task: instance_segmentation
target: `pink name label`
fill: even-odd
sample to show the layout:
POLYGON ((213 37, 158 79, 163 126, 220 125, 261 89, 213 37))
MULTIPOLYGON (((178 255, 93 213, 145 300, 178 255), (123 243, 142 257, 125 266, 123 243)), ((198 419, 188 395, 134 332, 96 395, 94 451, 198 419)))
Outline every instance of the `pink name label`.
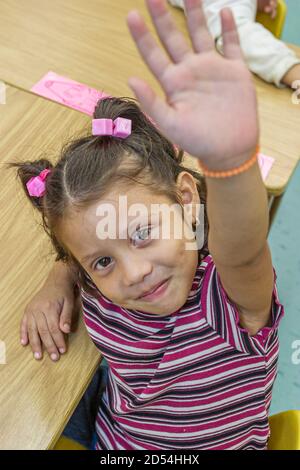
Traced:
POLYGON ((93 115, 95 107, 99 99, 110 96, 102 91, 97 90, 86 85, 59 75, 51 71, 49 71, 42 79, 31 88, 31 91, 37 94, 89 115, 93 115))

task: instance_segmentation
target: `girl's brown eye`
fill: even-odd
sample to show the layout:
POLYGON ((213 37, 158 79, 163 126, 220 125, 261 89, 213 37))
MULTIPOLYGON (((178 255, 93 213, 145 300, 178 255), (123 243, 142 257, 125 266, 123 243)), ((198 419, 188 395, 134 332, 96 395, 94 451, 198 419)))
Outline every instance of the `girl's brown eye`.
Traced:
POLYGON ((99 259, 95 265, 95 269, 99 263, 102 268, 103 268, 107 267, 110 263, 111 262, 111 258, 109 257, 103 257, 99 259))

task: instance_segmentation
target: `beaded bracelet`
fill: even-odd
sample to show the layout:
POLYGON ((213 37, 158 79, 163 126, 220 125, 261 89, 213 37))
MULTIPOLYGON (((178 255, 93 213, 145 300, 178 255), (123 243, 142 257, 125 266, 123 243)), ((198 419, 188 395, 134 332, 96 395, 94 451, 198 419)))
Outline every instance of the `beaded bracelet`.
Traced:
POLYGON ((198 164, 202 172, 205 177, 216 178, 225 178, 237 175, 248 170, 256 161, 258 156, 259 148, 259 146, 257 146, 255 152, 250 158, 250 159, 238 167, 230 170, 224 171, 212 171, 204 167, 202 163, 198 160, 198 164))

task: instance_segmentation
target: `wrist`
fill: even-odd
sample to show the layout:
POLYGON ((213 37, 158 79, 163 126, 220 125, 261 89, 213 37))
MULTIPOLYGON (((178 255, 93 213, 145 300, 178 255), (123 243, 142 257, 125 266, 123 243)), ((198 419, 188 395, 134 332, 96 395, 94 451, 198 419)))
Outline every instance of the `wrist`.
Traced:
POLYGON ((46 280, 46 284, 50 283, 55 285, 57 287, 62 285, 66 285, 72 288, 75 286, 78 280, 78 269, 74 265, 70 265, 69 263, 61 261, 56 261, 46 280))
POLYGON ((219 162, 209 162, 209 165, 204 164, 203 161, 198 161, 199 166, 205 176, 211 177, 215 177, 219 178, 233 176, 237 174, 241 173, 245 171, 249 168, 255 163, 257 159, 257 155, 259 151, 259 146, 257 146, 251 150, 237 156, 229 159, 225 159, 219 162))

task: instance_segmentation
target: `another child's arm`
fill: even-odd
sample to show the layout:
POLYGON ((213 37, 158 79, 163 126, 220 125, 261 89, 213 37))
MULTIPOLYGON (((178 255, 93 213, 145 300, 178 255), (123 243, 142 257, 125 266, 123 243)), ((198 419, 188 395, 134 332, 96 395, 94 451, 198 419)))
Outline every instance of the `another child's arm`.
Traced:
MULTIPOLYGON (((241 46, 245 60, 250 70, 266 81, 274 84, 279 87, 285 85, 291 87, 294 81, 300 79, 300 59, 285 43, 278 39, 260 23, 256 22, 237 20, 241 23, 237 25, 241 46)), ((217 47, 220 47, 221 41, 220 38, 217 42, 217 47)))
POLYGON ((294 88, 293 85, 295 82, 300 81, 300 63, 299 63, 292 66, 283 77, 281 80, 282 83, 290 87, 294 88))
MULTIPOLYGON (((146 0, 158 35, 168 54, 160 48, 138 12, 131 12, 127 19, 130 31, 143 58, 161 85, 165 94, 165 100, 155 94, 149 85, 141 79, 131 77, 129 84, 147 114, 154 120, 165 135, 180 147, 201 160, 206 167, 214 171, 228 170, 237 167, 247 161, 255 151, 259 136, 255 88, 250 74, 243 60, 236 29, 231 11, 226 8, 221 12, 224 47, 224 58, 214 50, 214 42, 207 29, 199 0, 185 0, 187 22, 194 50, 190 49, 184 37, 178 30, 163 0, 146 0)), ((207 178, 208 199, 207 208, 210 227, 209 236, 209 248, 226 292, 239 309, 241 322, 252 335, 269 322, 274 278, 271 258, 267 242, 268 222, 267 196, 257 162, 246 172, 234 177, 219 179, 207 178)))
POLYGON ((75 294, 75 285, 78 278, 78 274, 76 270, 72 269, 65 263, 58 261, 54 265, 41 289, 37 292, 25 308, 25 312, 21 322, 20 332, 21 342, 25 347, 29 342, 36 359, 42 359, 43 351, 43 344, 52 360, 57 360, 67 349, 64 333, 69 333, 77 318, 77 314, 80 307, 78 300, 79 296, 75 294))
MULTIPOLYGON (((300 80, 300 58, 283 42, 278 39, 260 23, 254 21, 250 7, 248 17, 246 14, 246 10, 236 2, 232 1, 231 7, 235 17, 242 51, 245 60, 249 69, 267 82, 273 83, 280 88, 283 85, 291 87, 296 80, 300 80)), ((214 0, 209 5, 214 4, 215 8, 206 8, 206 14, 209 19, 210 28, 216 42, 216 46, 219 51, 222 51, 222 40, 219 19, 217 16, 217 9, 222 4, 222 0, 214 0)), ((274 19, 277 13, 277 0, 259 0, 258 5, 259 11, 265 11, 274 19)), ((184 4, 183 0, 168 0, 172 5, 184 8, 184 4)), ((249 0, 249 4, 254 3, 254 0, 249 0)), ((224 0, 224 5, 229 3, 224 0)), ((203 4, 207 7, 207 3, 203 4)))

